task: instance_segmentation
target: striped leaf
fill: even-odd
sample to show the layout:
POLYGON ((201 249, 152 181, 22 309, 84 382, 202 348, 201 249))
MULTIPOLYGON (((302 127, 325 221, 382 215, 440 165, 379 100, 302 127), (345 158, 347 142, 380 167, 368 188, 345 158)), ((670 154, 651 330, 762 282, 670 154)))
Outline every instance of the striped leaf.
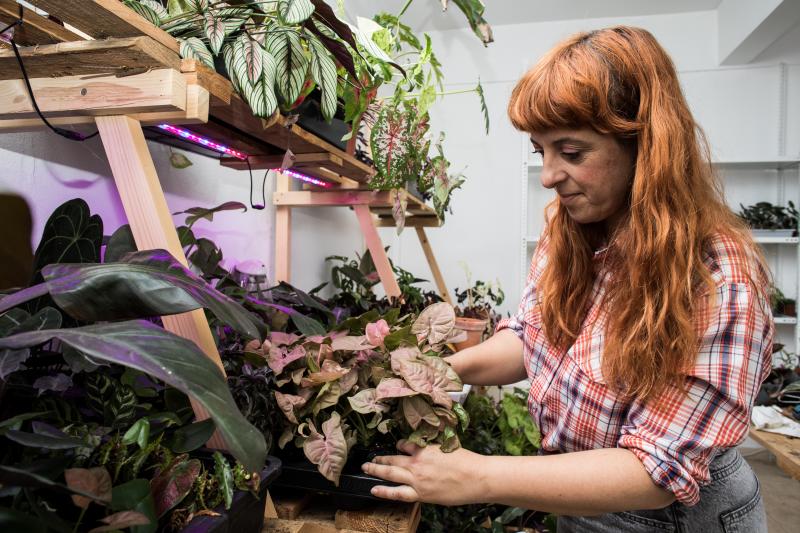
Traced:
POLYGON ((337 68, 327 49, 317 38, 308 35, 309 48, 311 55, 311 74, 314 81, 321 90, 321 108, 323 116, 327 122, 333 118, 337 108, 337 68))
POLYGON ((250 9, 239 7, 230 7, 220 9, 216 12, 219 18, 223 19, 225 28, 224 32, 226 37, 238 30, 248 19, 253 13, 250 9))
POLYGON ((138 1, 129 0, 124 4, 151 23, 157 26, 161 24, 161 19, 156 11, 151 7, 138 1))
POLYGON ((203 13, 209 9, 209 0, 190 0, 190 5, 193 10, 199 13, 203 13))
POLYGON ((235 50, 236 54, 236 62, 243 61, 245 65, 239 65, 238 68, 244 68, 243 71, 249 83, 254 85, 260 80, 263 70, 263 49, 259 43, 250 38, 248 34, 244 33, 238 37, 235 50))
POLYGON ((183 58, 199 60, 211 68, 214 68, 213 58, 211 53, 203 42, 198 37, 190 37, 186 39, 179 39, 180 47, 180 54, 183 58))
POLYGON ((224 19, 216 13, 212 11, 208 11, 203 14, 204 20, 204 29, 214 56, 218 54, 222 46, 225 35, 225 29, 224 19))
POLYGON ((275 93, 275 86, 277 66, 277 62, 273 56, 268 52, 264 50, 263 55, 263 72, 261 81, 264 90, 265 110, 265 118, 270 116, 274 113, 278 106, 277 97, 275 93))
POLYGON ((276 83, 279 93, 288 105, 294 103, 298 97, 305 81, 308 67, 308 62, 298 35, 291 31, 277 31, 268 35, 266 41, 266 49, 275 59, 277 64, 276 73, 276 83))
POLYGON ((262 80, 258 80, 258 83, 252 86, 249 86, 245 94, 246 99, 251 108, 253 115, 264 118, 268 116, 266 113, 265 104, 264 84, 262 80))
POLYGON ((280 3, 281 14, 285 22, 292 24, 298 24, 309 18, 315 9, 310 0, 284 0, 280 3))
POLYGON ((234 57, 235 55, 235 45, 232 43, 223 44, 222 53, 226 69, 228 73, 228 76, 233 86, 237 93, 241 93, 241 89, 239 85, 238 78, 235 73, 234 57))

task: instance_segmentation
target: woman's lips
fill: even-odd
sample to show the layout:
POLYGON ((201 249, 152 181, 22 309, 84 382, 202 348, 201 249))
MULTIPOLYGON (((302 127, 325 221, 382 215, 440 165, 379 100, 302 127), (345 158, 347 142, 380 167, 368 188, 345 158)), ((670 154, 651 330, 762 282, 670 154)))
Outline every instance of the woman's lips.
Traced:
POLYGON ((561 203, 567 205, 568 205, 576 200, 580 194, 581 193, 574 193, 572 194, 567 194, 565 195, 559 194, 559 198, 561 203))

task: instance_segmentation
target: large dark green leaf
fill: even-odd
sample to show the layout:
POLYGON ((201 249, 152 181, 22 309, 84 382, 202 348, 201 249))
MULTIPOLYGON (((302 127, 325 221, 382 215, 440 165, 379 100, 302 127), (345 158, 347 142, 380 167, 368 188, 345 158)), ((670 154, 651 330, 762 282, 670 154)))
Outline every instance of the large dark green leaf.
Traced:
POLYGON ((327 332, 325 328, 321 323, 314 319, 306 316, 292 308, 284 306, 264 302, 264 305, 275 308, 288 315, 301 334, 306 336, 325 335, 327 332))
POLYGON ((131 533, 154 533, 157 528, 157 520, 154 502, 150 489, 149 482, 144 479, 135 479, 123 484, 113 487, 111 507, 113 511, 119 511, 130 510, 139 512, 150 518, 150 524, 146 525, 131 527, 131 533))
POLYGON ((5 437, 15 442, 24 446, 56 450, 72 449, 86 446, 85 442, 79 438, 66 436, 61 437, 42 434, 31 433, 14 430, 9 430, 5 433, 5 437))
POLYGON ((95 325, 71 329, 28 332, 0 339, 0 348, 19 349, 31 347, 53 339, 57 339, 94 358, 116 363, 142 371, 169 384, 196 399, 209 413, 214 420, 231 453, 251 471, 260 470, 266 455, 266 446, 263 434, 250 424, 240 413, 228 388, 224 377, 216 365, 191 341, 170 333, 151 323, 143 320, 95 325))
MULTIPOLYGON (((60 307, 72 317, 84 321, 91 322, 168 315, 189 311, 202 307, 209 309, 218 319, 250 338, 263 338, 265 332, 263 324, 239 304, 213 288, 179 263, 168 252, 161 250, 149 250, 126 255, 124 263, 111 263, 92 265, 54 265, 46 267, 43 271, 50 294, 60 307)), ((4 298, 0 303, 0 312, 6 303, 4 298)))
MULTIPOLYGON (((51 307, 44 307, 32 316, 28 316, 23 320, 12 327, 6 329, 3 324, 10 320, 21 318, 21 314, 10 312, 3 315, 0 319, 0 335, 8 335, 28 331, 46 329, 54 329, 60 327, 62 322, 62 317, 59 311, 51 307)), ((14 311, 22 311, 15 309, 14 311)))
POLYGON ((349 44, 353 50, 357 50, 357 45, 356 40, 349 26, 345 23, 337 18, 332 8, 323 0, 311 0, 315 7, 314 18, 322 22, 328 27, 340 38, 349 44))
POLYGON ((130 225, 126 224, 117 229, 111 236, 106 246, 104 257, 104 263, 120 262, 126 254, 137 251, 137 249, 130 225))
POLYGON ((211 437, 215 430, 215 422, 211 419, 207 419, 180 428, 176 430, 168 447, 175 453, 185 453, 193 451, 204 445, 211 437))
POLYGON ((88 204, 84 200, 77 198, 63 204, 52 213, 45 226, 41 240, 35 253, 34 266, 34 282, 41 281, 40 271, 47 265, 58 263, 98 263, 100 258, 100 248, 103 236, 103 226, 101 218, 97 215, 91 215, 88 204))

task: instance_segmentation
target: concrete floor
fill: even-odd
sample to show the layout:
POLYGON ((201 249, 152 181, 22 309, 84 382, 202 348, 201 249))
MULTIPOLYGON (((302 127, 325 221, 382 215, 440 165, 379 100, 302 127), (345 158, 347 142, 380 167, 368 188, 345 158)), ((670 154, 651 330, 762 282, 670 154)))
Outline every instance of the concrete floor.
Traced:
POLYGON ((800 481, 791 478, 776 466, 774 456, 768 451, 763 448, 759 451, 742 451, 760 481, 762 494, 765 504, 768 522, 768 529, 770 533, 797 533, 800 529, 800 481))

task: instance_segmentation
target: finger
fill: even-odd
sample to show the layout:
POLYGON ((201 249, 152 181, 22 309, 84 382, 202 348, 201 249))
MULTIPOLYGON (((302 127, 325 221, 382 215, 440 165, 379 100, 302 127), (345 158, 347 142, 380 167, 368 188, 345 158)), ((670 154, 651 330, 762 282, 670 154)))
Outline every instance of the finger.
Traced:
POLYGON ((419 501, 419 494, 411 487, 407 485, 403 485, 394 487, 382 486, 376 486, 371 489, 371 494, 376 497, 380 498, 405 502, 414 502, 419 501))
POLYGON ((397 449, 404 453, 408 455, 413 455, 417 451, 422 449, 420 447, 404 439, 402 439, 397 442, 397 449))
POLYGON ((377 456, 372 459, 372 462, 377 464, 393 466, 397 466, 405 468, 410 464, 410 458, 405 455, 387 455, 385 456, 377 456))
POLYGON ((396 466, 383 465, 374 463, 365 463, 362 467, 364 472, 372 476, 397 483, 404 484, 411 484, 413 481, 413 477, 409 471, 404 468, 396 466))

